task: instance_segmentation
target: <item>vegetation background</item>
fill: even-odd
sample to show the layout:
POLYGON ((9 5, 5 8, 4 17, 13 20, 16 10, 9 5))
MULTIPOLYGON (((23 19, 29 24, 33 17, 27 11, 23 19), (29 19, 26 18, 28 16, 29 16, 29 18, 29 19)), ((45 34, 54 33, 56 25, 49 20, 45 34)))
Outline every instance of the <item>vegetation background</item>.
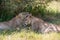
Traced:
MULTIPOLYGON (((45 21, 49 22, 60 25, 60 0, 0 0, 0 22, 7 21, 8 21, 17 15, 21 12, 28 12, 33 13, 31 14, 37 17, 41 18, 45 21)), ((15 32, 11 31, 8 31, 4 30, 6 31, 2 31, 1 30, 0 35, 1 33, 0 40, 60 40, 60 34, 58 33, 42 34, 40 34, 33 32, 30 30, 27 31, 26 29, 22 29, 20 32, 14 31, 15 32)))

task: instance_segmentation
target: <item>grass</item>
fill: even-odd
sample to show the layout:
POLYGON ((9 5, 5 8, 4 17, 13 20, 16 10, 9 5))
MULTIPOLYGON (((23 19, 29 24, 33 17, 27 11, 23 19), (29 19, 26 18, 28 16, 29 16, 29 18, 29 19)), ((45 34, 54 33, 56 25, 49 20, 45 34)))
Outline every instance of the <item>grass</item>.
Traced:
POLYGON ((47 10, 52 11, 55 13, 58 12, 60 12, 60 6, 59 8, 60 4, 60 1, 51 1, 53 2, 49 2, 47 7, 46 8, 47 10))
MULTIPOLYGON (((43 34, 37 33, 30 30, 23 29, 20 31, 6 31, 8 30, 4 31, 0 31, 0 40, 60 40, 60 33, 55 33, 43 34)), ((59 12, 60 12, 60 8, 59 5, 60 7, 60 2, 54 2, 56 1, 52 2, 51 5, 49 2, 49 6, 45 9, 52 11, 51 12, 53 11, 54 13, 59 12)), ((60 24, 60 19, 55 19, 55 20, 52 21, 52 23, 60 24)), ((56 16, 54 14, 51 15, 56 16)), ((58 15, 59 17, 60 18, 60 15, 58 15)))
POLYGON ((0 40, 60 40, 60 33, 54 33, 44 34, 36 33, 30 30, 28 30, 22 29, 22 30, 18 32, 16 31, 10 32, 12 31, 6 31, 0 32, 0 40))

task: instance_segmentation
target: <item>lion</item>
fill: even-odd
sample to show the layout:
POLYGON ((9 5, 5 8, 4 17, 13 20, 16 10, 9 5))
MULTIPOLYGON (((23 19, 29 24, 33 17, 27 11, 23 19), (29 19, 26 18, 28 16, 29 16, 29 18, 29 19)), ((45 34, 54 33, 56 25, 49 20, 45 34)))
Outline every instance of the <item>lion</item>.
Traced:
POLYGON ((43 20, 39 18, 32 16, 32 14, 28 15, 27 16, 24 20, 24 23, 26 26, 30 24, 31 25, 31 29, 34 31, 36 31, 40 33, 44 33, 55 32, 60 32, 60 26, 50 23, 46 22, 43 20))
POLYGON ((50 23, 46 22, 39 18, 32 16, 32 14, 28 12, 22 12, 20 13, 15 17, 8 21, 2 22, 0 22, 0 29, 5 30, 13 30, 17 29, 18 30, 22 28, 23 26, 24 28, 28 25, 30 25, 30 26, 33 31, 36 31, 40 33, 44 33, 55 32, 60 32, 60 26, 50 23))
POLYGON ((0 29, 5 30, 13 30, 18 29, 19 30, 22 26, 23 28, 23 20, 26 16, 27 14, 28 16, 29 12, 22 12, 20 13, 15 17, 8 21, 2 22, 0 22, 0 29))

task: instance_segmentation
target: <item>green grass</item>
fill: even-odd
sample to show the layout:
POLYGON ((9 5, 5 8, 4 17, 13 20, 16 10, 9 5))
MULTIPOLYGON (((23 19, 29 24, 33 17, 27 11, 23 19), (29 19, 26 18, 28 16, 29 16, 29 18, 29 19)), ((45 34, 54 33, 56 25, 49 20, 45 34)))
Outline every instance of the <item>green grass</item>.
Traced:
POLYGON ((4 31, 0 32, 0 40, 60 40, 60 33, 54 33, 44 34, 36 33, 30 30, 22 29, 24 30, 18 31, 20 32, 15 31, 11 32, 12 31, 4 31))

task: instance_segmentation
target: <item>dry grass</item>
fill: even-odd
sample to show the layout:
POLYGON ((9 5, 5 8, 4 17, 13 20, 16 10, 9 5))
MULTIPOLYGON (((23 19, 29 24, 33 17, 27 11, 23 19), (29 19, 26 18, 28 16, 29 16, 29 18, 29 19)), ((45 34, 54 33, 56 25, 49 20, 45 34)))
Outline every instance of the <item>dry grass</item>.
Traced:
POLYGON ((44 34, 40 34, 39 32, 39 34, 32 31, 23 30, 19 32, 15 31, 16 32, 10 32, 10 35, 8 32, 10 31, 3 33, 5 32, 1 32, 0 39, 1 40, 60 40, 60 33, 54 33, 44 34))

